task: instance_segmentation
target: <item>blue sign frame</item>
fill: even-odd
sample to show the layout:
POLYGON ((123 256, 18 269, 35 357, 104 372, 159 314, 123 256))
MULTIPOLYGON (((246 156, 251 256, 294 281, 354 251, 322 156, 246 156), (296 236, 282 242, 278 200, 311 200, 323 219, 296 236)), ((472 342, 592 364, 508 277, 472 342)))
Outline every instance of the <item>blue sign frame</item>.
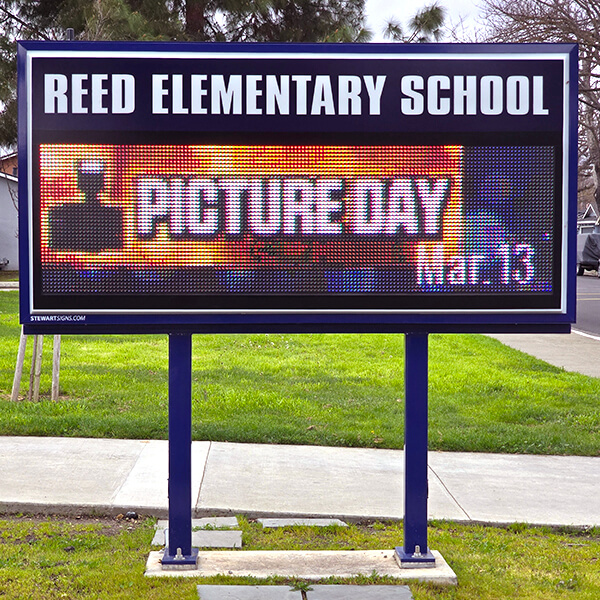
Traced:
MULTIPOLYGON (((567 332, 575 319, 575 238, 577 179, 577 46, 568 44, 497 45, 448 45, 348 44, 337 45, 21 42, 18 49, 20 210, 21 320, 27 333, 324 332, 567 332), (254 147, 389 148, 406 163, 409 175, 385 183, 388 204, 395 184, 426 189, 423 198, 433 198, 438 164, 424 172, 418 148, 460 147, 461 171, 451 164, 442 181, 477 199, 492 197, 514 229, 508 232, 476 202, 460 204, 461 218, 474 236, 469 253, 447 258, 439 278, 432 262, 407 268, 408 292, 398 288, 397 267, 381 261, 367 268, 350 260, 322 265, 315 259, 306 268, 272 269, 196 269, 206 293, 185 295, 187 271, 166 293, 145 266, 124 273, 108 261, 121 261, 105 250, 122 242, 99 241, 93 227, 80 230, 82 199, 58 204, 47 196, 93 180, 95 163, 82 148, 115 146, 134 149, 134 166, 161 144, 200 145, 203 149, 241 147, 249 154, 254 147), (78 176, 51 178, 66 160, 79 160, 78 176), (544 232, 522 223, 542 211, 544 232), (482 275, 487 254, 494 263, 494 275, 482 275), (536 183, 538 165, 545 165, 546 184, 536 183), (72 268, 83 258, 91 260, 85 269, 72 268), (502 195, 507 185, 513 189, 507 201, 502 195), (535 248, 535 266, 528 255, 535 248), (100 260, 111 266, 102 271, 100 260)), ((291 248, 304 234, 316 248, 339 232, 345 244, 363 247, 375 220, 372 190, 363 194, 366 217, 349 224, 333 191, 321 205, 320 216, 308 222, 291 194, 289 232, 261 238, 262 265, 270 261, 269 251, 283 240, 291 248)), ((151 237, 168 220, 173 239, 192 244, 204 238, 206 221, 185 211, 186 229, 156 208, 162 186, 190 186, 191 176, 170 171, 161 179, 147 177, 147 230, 138 225, 138 238, 151 237)), ((227 221, 215 219, 210 235, 226 237, 227 249, 239 243, 243 217, 257 227, 244 211, 227 221)), ((441 226, 428 232, 424 201, 406 235, 421 235, 417 247, 428 248, 443 234, 441 226)), ((365 155, 355 151, 343 166, 340 189, 354 186, 352 157, 365 155)), ((112 207, 100 204, 93 213, 100 223, 119 222, 112 207)), ((302 181, 312 189, 333 179, 326 171, 302 181)), ((205 178, 192 180, 195 187, 213 185, 205 178)), ((98 197, 80 188, 89 202, 98 197)))

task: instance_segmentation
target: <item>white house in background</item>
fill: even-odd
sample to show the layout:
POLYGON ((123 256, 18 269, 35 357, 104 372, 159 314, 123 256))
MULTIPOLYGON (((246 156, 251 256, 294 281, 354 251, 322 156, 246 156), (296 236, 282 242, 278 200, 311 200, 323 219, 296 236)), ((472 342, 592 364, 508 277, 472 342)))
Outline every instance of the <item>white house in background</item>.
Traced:
POLYGON ((17 177, 18 177, 18 153, 14 152, 6 153, 6 150, 0 149, 0 172, 17 177))
POLYGON ((10 174, 6 172, 1 168, 3 159, 0 157, 0 267, 10 270, 16 270, 19 268, 18 253, 18 213, 16 204, 18 191, 18 180, 15 171, 10 170, 10 174), (9 263, 4 266, 5 260, 9 263))

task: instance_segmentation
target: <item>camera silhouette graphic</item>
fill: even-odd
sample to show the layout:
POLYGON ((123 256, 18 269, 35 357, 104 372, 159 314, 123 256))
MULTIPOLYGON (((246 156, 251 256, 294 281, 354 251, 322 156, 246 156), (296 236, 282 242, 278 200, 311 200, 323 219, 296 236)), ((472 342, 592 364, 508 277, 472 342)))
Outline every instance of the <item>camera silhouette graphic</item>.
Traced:
POLYGON ((84 197, 83 201, 66 202, 49 210, 49 247, 54 250, 89 252, 100 252, 105 250, 123 248, 123 218, 122 211, 118 208, 102 204, 99 197, 105 188, 105 164, 99 160, 85 160, 80 162, 77 168, 77 184, 84 197))

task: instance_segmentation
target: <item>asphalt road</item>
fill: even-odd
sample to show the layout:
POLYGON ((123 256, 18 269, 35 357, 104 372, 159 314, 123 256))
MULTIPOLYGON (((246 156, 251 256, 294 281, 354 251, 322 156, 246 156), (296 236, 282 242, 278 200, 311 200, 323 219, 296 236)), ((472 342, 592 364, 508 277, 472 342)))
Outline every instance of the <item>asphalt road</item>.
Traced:
POLYGON ((595 271, 591 272, 586 272, 585 275, 577 277, 577 319, 574 328, 581 331, 595 335, 600 335, 600 280, 595 271))

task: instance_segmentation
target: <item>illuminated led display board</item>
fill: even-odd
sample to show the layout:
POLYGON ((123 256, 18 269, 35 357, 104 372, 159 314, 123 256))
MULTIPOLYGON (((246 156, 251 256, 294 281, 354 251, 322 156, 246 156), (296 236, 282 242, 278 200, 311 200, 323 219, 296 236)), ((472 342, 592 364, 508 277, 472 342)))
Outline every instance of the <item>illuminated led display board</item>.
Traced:
POLYGON ((297 45, 26 42, 19 44, 19 103, 21 318, 28 331, 414 331, 563 330, 574 320, 576 171, 577 52, 573 45, 297 45))

